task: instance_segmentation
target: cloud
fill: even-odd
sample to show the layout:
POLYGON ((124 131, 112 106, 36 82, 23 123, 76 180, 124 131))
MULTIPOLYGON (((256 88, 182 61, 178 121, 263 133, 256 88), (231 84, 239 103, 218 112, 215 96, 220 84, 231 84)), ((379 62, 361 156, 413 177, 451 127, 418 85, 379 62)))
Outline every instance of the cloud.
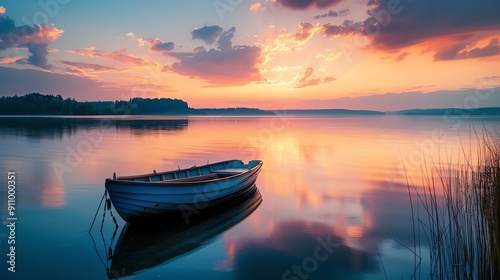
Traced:
POLYGON ((312 8, 316 8, 321 9, 328 8, 342 2, 342 0, 276 0, 276 2, 287 8, 295 10, 306 10, 312 8))
POLYGON ((168 64, 166 65, 165 65, 161 68, 161 72, 171 72, 172 70, 172 66, 168 64))
POLYGON ((312 67, 308 67, 305 72, 301 79, 299 81, 299 86, 297 87, 302 87, 312 81, 319 81, 319 79, 311 79, 314 73, 314 69, 312 67))
POLYGON ((252 11, 256 11, 263 6, 262 5, 260 2, 256 2, 252 4, 249 9, 252 11))
POLYGON ((434 55, 434 59, 437 60, 452 60, 456 58, 459 52, 466 48, 467 47, 467 43, 459 43, 446 48, 439 51, 434 55))
POLYGON ((217 47, 222 51, 224 51, 232 49, 232 38, 233 38, 237 28, 233 27, 228 30, 223 32, 220 36, 217 42, 217 47))
POLYGON ((335 80, 335 78, 331 77, 326 77, 323 79, 318 78, 316 74, 314 69, 312 67, 308 67, 305 71, 303 75, 299 80, 295 88, 304 88, 306 87, 318 85, 331 82, 335 80))
POLYGON ((42 68, 47 69, 51 68, 47 61, 47 56, 49 52, 48 45, 59 37, 63 32, 63 31, 50 24, 38 25, 28 25, 16 26, 14 21, 7 16, 6 15, 6 9, 0 5, 0 50, 5 50, 11 48, 26 48, 31 54, 29 57, 17 60, 16 63, 29 64, 42 68))
POLYGON ((440 50, 435 56, 435 60, 458 59, 480 57, 496 55, 497 51, 497 44, 493 41, 486 49, 478 48, 469 53, 465 48, 471 43, 466 41, 472 38, 481 39, 490 36, 500 28, 500 18, 497 13, 500 8, 500 1, 490 0, 466 1, 453 1, 449 0, 443 1, 423 0, 413 1, 377 0, 370 0, 365 3, 370 8, 367 12, 368 16, 363 22, 347 20, 338 26, 330 23, 323 25, 322 33, 327 36, 336 36, 359 35, 364 36, 369 39, 371 47, 383 50, 396 50, 433 40, 437 38, 445 38, 455 43, 452 47, 440 50))
POLYGON ((217 25, 212 25, 214 26, 206 26, 199 28, 195 29, 191 32, 192 36, 192 39, 199 39, 210 45, 217 41, 217 40, 222 33, 223 32, 223 28, 217 25))
POLYGON ((286 42, 296 43, 295 48, 296 47, 305 43, 313 36, 315 32, 319 30, 319 28, 311 23, 307 22, 300 22, 298 25, 299 29, 297 32, 293 33, 283 30, 279 33, 277 38, 276 39, 282 43, 288 43, 286 42))
MULTIPOLYGON (((161 70, 166 71, 170 71, 181 75, 204 80, 209 83, 219 86, 240 85, 244 85, 254 81, 258 81, 262 79, 260 72, 259 66, 262 62, 261 50, 259 47, 243 45, 244 46, 232 46, 232 39, 236 31, 234 27, 220 33, 216 44, 217 48, 213 48, 209 50, 202 48, 196 48, 194 53, 185 53, 181 56, 176 57, 181 61, 173 63, 171 66, 166 66, 161 70)), ((173 52, 167 55, 174 56, 173 52)))
POLYGON ((316 31, 314 25, 308 22, 301 22, 303 23, 299 23, 299 31, 297 32, 293 35, 296 40, 299 41, 304 41, 310 39, 310 38, 314 33, 316 31))
POLYGON ((396 61, 402 61, 410 54, 407 52, 403 52, 401 53, 396 57, 396 61))
POLYGON ((357 22, 349 20, 345 20, 341 25, 333 25, 329 23, 323 25, 322 28, 322 32, 324 35, 331 36, 348 35, 359 34, 363 32, 363 23, 361 22, 357 22))
POLYGON ((161 52, 165 52, 172 51, 176 45, 172 42, 164 42, 158 38, 149 39, 138 37, 136 37, 134 33, 128 31, 127 36, 132 38, 138 41, 139 45, 139 46, 143 46, 147 44, 150 46, 150 50, 155 51, 161 52))
POLYGON ((48 48, 48 44, 28 44, 28 50, 32 55, 27 58, 28 63, 32 65, 37 66, 41 68, 50 68, 47 63, 48 48))
POLYGON ((258 64, 260 63, 260 55, 261 51, 259 47, 245 46, 240 47, 223 51, 212 49, 208 51, 196 53, 193 56, 172 64, 171 70, 176 73, 194 78, 199 78, 216 85, 243 85, 253 81, 261 80, 258 64))
POLYGON ((78 74, 87 75, 87 71, 94 72, 106 72, 120 70, 119 68, 97 64, 86 63, 82 62, 76 62, 66 61, 62 60, 64 61, 59 61, 63 64, 67 65, 66 70, 66 72, 78 74))
POLYGON ((154 51, 172 51, 174 48, 175 44, 172 42, 162 42, 160 39, 156 38, 152 40, 151 47, 150 49, 154 51))
POLYGON ((142 58, 133 55, 127 54, 125 49, 112 52, 105 52, 97 50, 93 47, 89 47, 82 50, 68 50, 67 52, 76 54, 89 57, 109 58, 123 63, 134 64, 134 65, 143 66, 156 65, 156 63, 152 61, 142 58))
POLYGON ((286 30, 281 30, 278 34, 273 37, 266 39, 263 49, 266 54, 271 53, 275 51, 282 51, 297 50, 301 48, 301 46, 308 42, 311 37, 319 30, 321 29, 318 25, 314 25, 308 22, 302 22, 298 24, 299 28, 297 32, 293 33, 286 30))
POLYGON ((175 58, 181 60, 191 57, 196 53, 194 52, 166 52, 165 54, 167 55, 175 58))
POLYGON ((459 43, 445 49, 438 51, 434 56, 434 60, 450 60, 459 59, 478 58, 482 57, 495 56, 500 54, 500 44, 498 38, 492 38, 486 46, 482 47, 476 47, 472 49, 468 50, 467 49, 468 46, 467 43, 459 43))
POLYGON ((325 61, 329 62, 332 61, 336 60, 336 59, 342 55, 342 52, 333 52, 329 54, 325 59, 325 61))
POLYGON ((11 56, 9 57, 0 57, 0 64, 10 64, 14 63, 19 60, 25 59, 25 57, 23 56, 11 56))
POLYGON ((347 7, 346 9, 342 9, 337 11, 331 10, 327 13, 322 14, 318 15, 315 16, 314 19, 326 18, 327 17, 332 17, 347 16, 350 12, 350 11, 347 7))
POLYGON ((499 30, 500 26, 500 18, 497 13, 500 9, 500 1, 492 0, 462 1, 438 1, 430 0, 408 1, 401 2, 397 9, 389 5, 394 0, 381 0, 376 3, 367 3, 373 7, 370 11, 370 17, 365 21, 364 25, 376 25, 379 31, 372 34, 373 39, 372 44, 380 48, 391 49, 396 49, 416 44, 434 38, 443 36, 460 35, 472 32, 499 30))

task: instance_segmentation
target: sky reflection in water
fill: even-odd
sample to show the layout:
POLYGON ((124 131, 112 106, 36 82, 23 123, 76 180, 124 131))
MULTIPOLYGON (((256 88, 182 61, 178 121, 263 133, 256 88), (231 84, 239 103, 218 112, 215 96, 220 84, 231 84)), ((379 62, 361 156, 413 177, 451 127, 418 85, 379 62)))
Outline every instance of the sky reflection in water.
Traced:
MULTIPOLYGON (((0 170, 15 170, 18 175, 18 272, 7 279, 27 279, 44 275, 46 279, 70 278, 75 279, 106 279, 106 270, 99 260, 87 232, 104 189, 104 180, 115 172, 122 175, 174 169, 234 158, 243 160, 260 159, 265 163, 256 183, 262 197, 262 203, 237 222, 204 239, 194 240, 193 250, 185 250, 172 257, 147 264, 133 275, 135 279, 279 279, 295 265, 302 266, 320 244, 318 240, 330 238, 340 244, 312 271, 302 270, 311 279, 379 279, 410 278, 414 271, 414 255, 405 246, 413 248, 413 235, 411 215, 406 183, 407 177, 420 187, 421 162, 438 164, 458 161, 462 146, 473 155, 478 141, 471 134, 471 128, 499 129, 499 118, 470 118, 454 122, 438 117, 397 117, 353 118, 280 118, 276 117, 246 118, 178 118, 156 117, 96 118, 0 118, 0 170)), ((109 241, 114 225, 105 224, 104 232, 109 241)), ((168 244, 169 232, 163 240, 160 232, 155 239, 160 244, 168 244)), ((6 227, 2 227, 0 241, 4 249, 6 227)), ((123 222, 119 218, 119 234, 124 231, 123 222)), ((421 267, 422 279, 426 278, 424 261, 421 267)), ((1 195, 0 202, 6 205, 6 195, 1 195)), ((417 252, 426 257, 426 247, 417 252)), ((291 273, 287 279, 294 279, 300 275, 291 273)), ((2 210, 2 221, 7 214, 2 210)), ((7 273, 3 268, 0 275, 7 273)))

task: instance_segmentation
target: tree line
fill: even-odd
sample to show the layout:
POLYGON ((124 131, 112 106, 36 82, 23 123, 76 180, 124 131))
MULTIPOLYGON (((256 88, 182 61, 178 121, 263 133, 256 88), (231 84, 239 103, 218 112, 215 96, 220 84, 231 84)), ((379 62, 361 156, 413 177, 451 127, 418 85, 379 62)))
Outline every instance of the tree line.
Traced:
POLYGON ((63 99, 61 95, 46 95, 38 93, 31 93, 21 96, 0 97, 0 115, 95 115, 110 114, 114 115, 133 114, 165 113, 185 110, 189 109, 187 102, 179 99, 161 98, 162 99, 137 98, 133 98, 128 101, 100 102, 79 102, 74 99, 69 98, 63 99))

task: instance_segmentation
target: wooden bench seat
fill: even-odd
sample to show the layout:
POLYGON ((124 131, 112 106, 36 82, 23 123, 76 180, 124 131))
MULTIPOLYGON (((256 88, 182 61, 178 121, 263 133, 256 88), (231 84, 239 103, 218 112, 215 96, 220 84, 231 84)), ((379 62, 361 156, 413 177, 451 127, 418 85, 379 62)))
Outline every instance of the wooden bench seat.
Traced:
POLYGON ((202 175, 201 175, 175 179, 167 180, 169 182, 186 182, 199 181, 216 179, 218 178, 217 174, 213 173, 210 174, 202 175))
POLYGON ((246 172, 250 169, 247 168, 225 168, 227 169, 214 170, 213 173, 226 174, 236 174, 246 172))

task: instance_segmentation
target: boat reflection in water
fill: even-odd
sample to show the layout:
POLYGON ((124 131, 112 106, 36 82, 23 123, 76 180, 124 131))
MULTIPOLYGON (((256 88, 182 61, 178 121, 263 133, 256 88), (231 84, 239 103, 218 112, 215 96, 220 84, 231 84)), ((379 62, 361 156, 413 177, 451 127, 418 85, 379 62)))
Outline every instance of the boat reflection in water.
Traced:
POLYGON ((254 184, 245 194, 221 205, 201 210, 198 215, 194 214, 190 216, 189 223, 182 221, 160 225, 140 224, 126 224, 122 230, 111 259, 111 268, 108 272, 108 277, 114 279, 127 276, 142 270, 154 267, 192 251, 207 243, 211 239, 224 232, 242 221, 258 208, 262 201, 262 196, 254 184))

